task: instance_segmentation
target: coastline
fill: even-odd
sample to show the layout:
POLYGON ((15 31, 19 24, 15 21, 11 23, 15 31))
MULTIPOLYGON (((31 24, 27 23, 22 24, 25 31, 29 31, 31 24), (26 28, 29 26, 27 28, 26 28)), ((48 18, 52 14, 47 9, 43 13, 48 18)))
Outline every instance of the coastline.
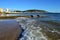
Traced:
POLYGON ((19 25, 16 21, 12 20, 3 20, 1 21, 0 22, 0 40, 14 40, 18 39, 19 34, 21 33, 21 29, 19 25))
MULTIPOLYGON (((54 22, 54 20, 48 21, 47 20, 46 21, 43 21, 44 19, 42 20, 43 23, 47 23, 47 25, 46 26, 43 24, 42 28, 43 30, 41 30, 42 31, 42 33, 46 34, 47 38, 51 40, 55 40, 56 39, 56 40, 60 38, 60 36, 59 36, 60 34, 58 34, 56 33, 58 31, 54 30, 55 27, 57 27, 58 28, 57 26, 59 26, 60 24, 55 22, 54 22), (53 27, 53 28, 49 28, 49 27, 53 27), (50 24, 49 26, 48 24, 50 24), (44 27, 46 27, 46 29, 44 27), (53 25, 53 26, 50 26, 53 25), (47 25, 48 25, 48 26, 47 25), (56 25, 56 26, 55 25, 56 25), (55 27, 54 26, 55 26, 55 27)), ((1 17, 1 19, 5 20, 4 19, 9 19, 10 20, 10 19, 15 19, 20 17, 16 17, 15 16, 14 17, 12 16, 12 17, 1 17)), ((22 22, 25 23, 25 21, 24 20, 25 20, 25 18, 30 18, 29 21, 30 21, 30 19, 33 21, 31 18, 31 17, 23 16, 23 18, 20 19, 24 19, 22 22)), ((33 24, 30 24, 33 25, 34 24, 35 26, 36 24, 34 24, 35 23, 35 21, 37 21, 38 20, 40 22, 39 19, 37 18, 37 20, 35 20, 35 18, 33 18, 35 21, 33 22, 33 24)), ((22 36, 22 34, 17 36, 22 36)), ((17 38, 17 39, 20 39, 20 37, 17 38)), ((36 26, 37 27, 38 25, 36 26)), ((60 28, 59 28, 60 31, 60 28)), ((28 32, 26 31, 26 32, 28 32)), ((22 17, 22 16, 21 16, 22 17)), ((39 17, 40 18, 40 17, 39 17)), ((26 20, 27 21, 27 20, 26 20)), ((21 21, 20 21, 21 22, 21 21)), ((37 23, 38 24, 38 23, 37 23)), ((25 24, 24 24, 25 25, 25 24)), ((41 25, 41 24, 40 24, 41 25)), ((20 26, 20 25, 19 25, 20 26)), ((40 26, 41 27, 41 26, 40 26)), ((32 30, 31 30, 32 31, 32 30)), ((59 32, 58 32, 59 33, 59 32)))

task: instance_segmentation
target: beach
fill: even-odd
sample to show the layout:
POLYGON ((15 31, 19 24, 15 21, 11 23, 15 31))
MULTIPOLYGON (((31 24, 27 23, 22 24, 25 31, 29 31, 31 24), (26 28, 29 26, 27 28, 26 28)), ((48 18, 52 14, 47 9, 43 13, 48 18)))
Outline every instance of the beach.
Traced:
MULTIPOLYGON (((11 17, 3 17, 0 20, 1 25, 5 26, 4 25, 8 27, 3 27, 4 29, 10 30, 8 28, 11 28, 13 31, 10 31, 13 32, 13 34, 15 34, 16 35, 16 33, 14 33, 14 32, 16 32, 15 28, 16 28, 16 25, 18 25, 17 30, 19 28, 21 29, 21 32, 19 32, 18 36, 17 35, 15 39, 17 38, 17 40, 60 40, 60 36, 59 35, 60 35, 60 14, 48 14, 47 12, 46 14, 39 14, 39 16, 43 16, 43 17, 37 17, 37 14, 35 13, 35 14, 25 14, 26 16, 24 16, 24 14, 21 14, 20 16, 19 15, 16 15, 17 17, 11 16, 11 17), (31 15, 33 15, 33 17, 31 17, 31 15), (22 17, 21 15, 23 15, 22 17), (30 16, 30 17, 27 17, 30 16), (12 27, 9 27, 12 26, 12 27), (27 16, 27 15, 29 15, 27 16), (47 16, 45 17, 45 16, 47 16), (7 24, 9 24, 7 25, 7 24), (58 16, 57 16, 58 15, 58 16), (15 26, 14 25, 15 25, 15 26)), ((3 30, 4 33, 5 30, 2 29, 0 29, 3 30)), ((8 33, 9 34, 10 32, 9 33, 7 31, 6 34, 8 33)), ((2 27, 1 27, 2 28, 2 27)), ((20 31, 20 30, 19 30, 20 31)), ((12 35, 11 35, 12 36, 12 35)), ((11 39, 10 40, 11 40, 11 39)))
POLYGON ((16 21, 17 20, 11 19, 8 19, 4 20, 0 20, 0 40, 17 40, 21 32, 21 29, 19 25, 16 21))

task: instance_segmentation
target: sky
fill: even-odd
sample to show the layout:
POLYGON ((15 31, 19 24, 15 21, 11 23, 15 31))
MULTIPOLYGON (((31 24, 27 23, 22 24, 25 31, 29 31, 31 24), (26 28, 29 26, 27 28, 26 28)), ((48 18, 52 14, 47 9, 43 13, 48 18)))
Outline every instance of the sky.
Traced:
POLYGON ((60 0, 0 0, 0 8, 8 8, 12 10, 13 9, 23 10, 34 9, 45 10, 49 12, 60 12, 60 0))

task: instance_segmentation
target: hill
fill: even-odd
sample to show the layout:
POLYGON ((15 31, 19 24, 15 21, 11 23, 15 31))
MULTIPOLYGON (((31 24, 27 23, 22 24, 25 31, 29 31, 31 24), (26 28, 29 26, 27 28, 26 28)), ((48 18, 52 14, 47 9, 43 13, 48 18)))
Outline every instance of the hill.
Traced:
POLYGON ((30 10, 26 10, 22 12, 46 12, 48 11, 42 10, 32 9, 30 10))

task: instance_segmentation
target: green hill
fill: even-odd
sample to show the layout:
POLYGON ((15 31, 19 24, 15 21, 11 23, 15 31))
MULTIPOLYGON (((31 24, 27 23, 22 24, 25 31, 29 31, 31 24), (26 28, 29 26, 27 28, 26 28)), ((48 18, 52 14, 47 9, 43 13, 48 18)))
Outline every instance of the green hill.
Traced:
POLYGON ((26 10, 22 12, 46 12, 48 11, 42 10, 32 9, 30 10, 26 10))

